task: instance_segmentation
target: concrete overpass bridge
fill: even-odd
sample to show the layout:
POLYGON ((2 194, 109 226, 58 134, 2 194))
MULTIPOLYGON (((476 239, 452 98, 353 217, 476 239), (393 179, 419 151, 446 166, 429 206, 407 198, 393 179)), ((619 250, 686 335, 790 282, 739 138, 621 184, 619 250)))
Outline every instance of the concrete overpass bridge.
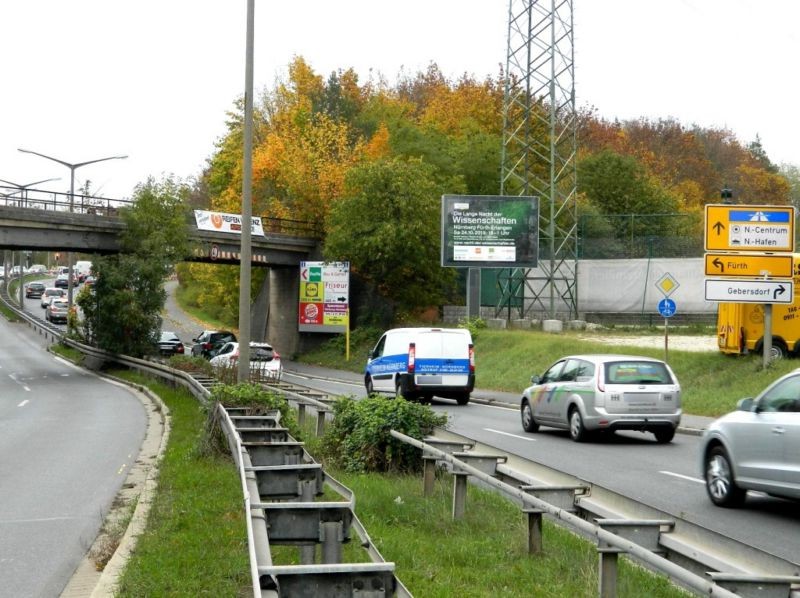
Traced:
MULTIPOLYGON (((71 200, 67 194, 48 193, 46 199, 38 195, 6 199, 5 205, 0 204, 0 249, 16 251, 68 251, 90 254, 112 254, 120 251, 119 236, 125 225, 118 210, 128 202, 76 196, 71 200)), ((268 338, 282 352, 289 355, 303 349, 305 337, 298 332, 299 262, 320 259, 319 234, 310 222, 262 218, 265 235, 251 237, 252 267, 269 268, 269 273, 259 294, 251 308, 252 340, 268 338)), ((199 230, 193 221, 186 224, 193 249, 186 261, 238 265, 240 256, 240 237, 236 234, 199 230)))

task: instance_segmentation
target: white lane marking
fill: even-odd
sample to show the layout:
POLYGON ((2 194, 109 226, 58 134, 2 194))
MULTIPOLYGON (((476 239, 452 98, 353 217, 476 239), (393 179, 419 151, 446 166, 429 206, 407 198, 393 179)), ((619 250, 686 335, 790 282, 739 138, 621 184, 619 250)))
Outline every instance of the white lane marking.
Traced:
POLYGON ((27 385, 22 382, 19 381, 14 373, 10 374, 9 373, 9 378, 24 389, 26 391, 30 392, 31 390, 27 385))
POLYGON ((24 407, 27 403, 31 402, 27 399, 18 404, 18 407, 24 407))
POLYGON ((537 441, 535 440, 537 439, 510 433, 490 428, 483 428, 483 430, 494 433, 512 437, 533 442, 537 441))
POLYGON ((703 484, 706 482, 701 479, 673 472, 665 471, 660 471, 659 473, 698 483, 703 484))

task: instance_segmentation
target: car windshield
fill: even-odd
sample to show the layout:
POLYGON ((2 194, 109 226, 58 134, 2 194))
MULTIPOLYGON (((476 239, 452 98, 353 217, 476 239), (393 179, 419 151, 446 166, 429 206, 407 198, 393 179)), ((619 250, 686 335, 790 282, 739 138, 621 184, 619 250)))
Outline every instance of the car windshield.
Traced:
POLYGON ((170 332, 163 332, 161 333, 160 342, 176 341, 179 340, 177 336, 174 333, 170 332))
POLYGON ((641 361, 618 361, 605 363, 605 379, 608 384, 672 384, 674 383, 668 370, 664 364, 659 362, 641 361))

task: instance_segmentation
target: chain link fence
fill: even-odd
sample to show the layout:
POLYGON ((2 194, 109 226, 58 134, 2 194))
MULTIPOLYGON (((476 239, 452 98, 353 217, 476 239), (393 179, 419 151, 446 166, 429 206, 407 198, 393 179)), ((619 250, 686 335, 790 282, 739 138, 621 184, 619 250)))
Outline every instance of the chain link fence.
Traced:
POLYGON ((674 214, 627 214, 606 216, 596 215, 584 215, 579 218, 577 259, 625 259, 671 257, 702 257, 704 252, 704 233, 703 226, 704 218, 702 214, 672 213, 674 214))

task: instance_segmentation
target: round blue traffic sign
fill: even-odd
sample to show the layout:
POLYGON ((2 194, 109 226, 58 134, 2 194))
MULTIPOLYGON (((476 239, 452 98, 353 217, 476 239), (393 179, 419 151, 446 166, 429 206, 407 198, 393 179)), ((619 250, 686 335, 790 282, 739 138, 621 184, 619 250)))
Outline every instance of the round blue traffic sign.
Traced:
POLYGON ((661 315, 666 318, 673 316, 676 312, 676 305, 674 301, 668 298, 663 298, 658 304, 658 310, 661 315))

